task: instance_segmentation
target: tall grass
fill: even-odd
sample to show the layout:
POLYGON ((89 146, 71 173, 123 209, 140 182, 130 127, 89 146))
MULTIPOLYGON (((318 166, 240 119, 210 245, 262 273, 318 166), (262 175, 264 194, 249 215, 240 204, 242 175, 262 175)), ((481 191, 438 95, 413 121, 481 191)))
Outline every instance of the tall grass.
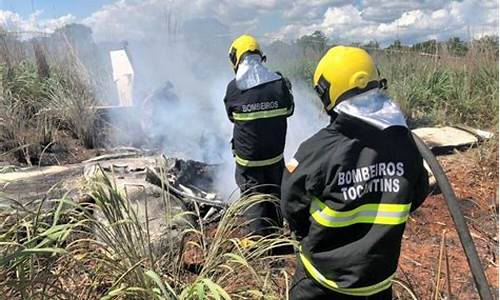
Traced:
POLYGON ((69 131, 74 137, 80 139, 85 146, 90 147, 94 146, 95 131, 94 126, 95 112, 92 108, 95 104, 92 88, 75 75, 70 70, 58 69, 53 69, 50 77, 39 77, 34 63, 24 61, 18 65, 10 68, 0 65, 0 151, 6 152, 13 151, 19 160, 30 164, 38 159, 43 149, 55 141, 57 132, 62 129, 69 131))
POLYGON ((85 222, 80 211, 75 209, 75 204, 66 198, 48 201, 44 199, 25 204, 11 200, 10 209, 2 210, 2 221, 0 228, 0 276, 2 283, 1 288, 2 294, 10 298, 18 298, 27 299, 40 297, 54 292, 63 291, 62 295, 70 295, 70 292, 64 292, 64 288, 60 286, 59 277, 54 268, 60 259, 68 254, 70 236, 85 222), (46 210, 45 206, 52 206, 53 210, 46 210))
POLYGON ((79 139, 85 147, 90 148, 95 147, 97 142, 96 121, 96 113, 95 106, 97 103, 93 86, 92 84, 82 79, 71 71, 67 70, 58 70, 59 72, 52 76, 45 103, 44 109, 51 117, 53 122, 72 133, 73 137, 79 139))
POLYGON ((101 172, 93 179, 88 182, 89 194, 93 201, 81 205, 67 198, 49 201, 41 200, 23 205, 12 200, 9 210, 3 210, 3 221, 0 225, 0 278, 2 282, 0 291, 11 299, 97 299, 252 299, 264 297, 268 299, 284 299, 289 276, 279 263, 284 257, 269 256, 272 248, 295 243, 284 236, 263 237, 244 235, 246 223, 241 217, 243 211, 260 202, 277 200, 261 195, 248 196, 231 205, 217 226, 209 231, 203 224, 190 222, 193 213, 172 214, 171 200, 166 192, 162 199, 165 203, 163 214, 167 220, 160 244, 154 241, 149 227, 148 200, 137 204, 126 197, 115 185, 113 178, 101 172), (184 261, 193 248, 199 257, 199 264, 193 271, 184 261), (145 221, 137 215, 137 205, 145 205, 145 221), (243 247, 241 241, 244 237, 254 242, 251 248, 243 247))
MULTIPOLYGON (((400 105, 410 120, 412 126, 431 125, 446 125, 465 124, 470 126, 491 129, 498 125, 498 90, 499 86, 498 55, 495 49, 471 48, 465 57, 452 57, 445 51, 438 57, 424 56, 416 52, 395 52, 384 50, 370 50, 384 78, 388 79, 389 86, 388 92, 400 105)), ((280 64, 271 64, 272 68, 282 71, 284 75, 298 82, 304 82, 312 89, 312 78, 317 64, 322 55, 318 54, 290 59, 280 57, 280 64)))
MULTIPOLYGON (((75 47, 80 47, 78 43, 70 43, 65 33, 71 34, 70 25, 66 31, 47 37, 40 36, 29 40, 21 40, 16 33, 0 32, 0 153, 9 152, 13 153, 18 161, 30 165, 40 160, 40 155, 57 141, 59 136, 70 135, 79 140, 83 146, 90 148, 95 146, 96 136, 94 125, 96 97, 98 91, 100 70, 91 73, 78 57, 75 47)), ((93 49, 91 44, 85 47, 93 49)), ((95 56, 93 61, 99 61, 95 56)))
POLYGON ((386 53, 375 53, 375 58, 382 74, 389 82, 388 93, 396 100, 415 126, 420 125, 448 125, 465 124, 470 126, 491 129, 498 124, 498 81, 498 58, 494 52, 479 52, 473 55, 472 50, 465 58, 458 58, 442 56, 438 58, 421 56, 417 54, 406 54, 390 55, 386 53))
POLYGON ((0 148, 5 151, 14 149, 17 151, 19 158, 24 159, 31 164, 30 158, 34 152, 41 152, 40 148, 51 142, 53 133, 56 129, 46 116, 40 113, 43 107, 42 100, 46 87, 43 82, 37 76, 33 64, 23 63, 14 69, 10 69, 3 66, 0 71, 0 148))

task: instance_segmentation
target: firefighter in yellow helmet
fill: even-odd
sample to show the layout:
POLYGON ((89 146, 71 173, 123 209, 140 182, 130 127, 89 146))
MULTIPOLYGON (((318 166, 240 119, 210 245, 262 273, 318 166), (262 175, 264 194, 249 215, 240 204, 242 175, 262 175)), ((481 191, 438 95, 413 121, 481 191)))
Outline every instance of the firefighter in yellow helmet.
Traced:
MULTIPOLYGON (((235 73, 235 78, 228 84, 224 101, 228 118, 234 125, 232 144, 236 166, 235 179, 242 193, 260 193, 273 194, 279 197, 281 181, 284 168, 283 154, 287 127, 287 118, 293 114, 294 106, 290 82, 279 74, 271 71, 263 65, 265 58, 258 43, 255 38, 249 35, 243 35, 234 40, 229 49, 229 59, 235 73)), ((250 232, 259 235, 268 235, 275 232, 277 228, 282 226, 282 218, 279 206, 269 202, 265 202, 253 206, 247 212, 247 217, 254 221, 250 223, 250 232)))
POLYGON ((397 106, 380 90, 386 86, 386 80, 380 79, 376 66, 368 53, 360 48, 338 46, 330 49, 319 62, 314 75, 314 87, 331 119, 331 123, 301 144, 293 159, 287 165, 282 184, 282 211, 292 230, 300 241, 296 273, 290 291, 290 299, 392 299, 392 282, 397 268, 402 237, 409 214, 423 203, 428 191, 428 176, 403 115, 397 106))

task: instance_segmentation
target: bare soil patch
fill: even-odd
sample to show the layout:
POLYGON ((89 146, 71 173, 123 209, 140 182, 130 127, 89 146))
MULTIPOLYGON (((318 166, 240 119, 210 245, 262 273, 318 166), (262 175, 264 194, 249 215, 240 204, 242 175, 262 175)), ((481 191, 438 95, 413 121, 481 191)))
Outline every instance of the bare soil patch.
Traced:
MULTIPOLYGON (((439 290, 443 298, 448 296, 447 279, 449 275, 451 299, 479 299, 469 267, 452 220, 442 195, 429 196, 423 205, 410 219, 405 233, 400 263, 399 278, 407 280, 411 285, 412 290, 422 299, 430 299, 434 297, 439 261, 440 246, 443 232, 446 230, 445 240, 446 250, 442 260, 440 285, 439 290), (448 276, 445 261, 448 257, 449 269, 448 276)), ((478 163, 476 149, 468 152, 441 157, 440 161, 447 174, 456 194, 470 230, 488 279, 494 294, 498 294, 498 173, 488 164, 478 163)))

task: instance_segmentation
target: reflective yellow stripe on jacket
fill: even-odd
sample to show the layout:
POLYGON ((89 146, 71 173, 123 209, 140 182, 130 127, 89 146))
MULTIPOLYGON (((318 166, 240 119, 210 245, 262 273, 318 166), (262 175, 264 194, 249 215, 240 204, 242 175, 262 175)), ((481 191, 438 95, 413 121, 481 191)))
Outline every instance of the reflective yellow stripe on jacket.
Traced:
POLYGON ((390 276, 384 280, 380 282, 373 285, 363 287, 351 288, 345 288, 339 287, 335 281, 325 278, 313 265, 309 259, 300 251, 300 258, 305 268, 310 275, 319 283, 325 287, 339 293, 345 294, 353 296, 369 296, 380 292, 388 288, 392 285, 392 280, 395 275, 395 273, 390 276))
POLYGON ((367 223, 391 225, 396 225, 405 223, 408 218, 411 206, 411 204, 390 204, 386 203, 370 204, 365 204, 349 211, 337 211, 330 208, 323 202, 314 196, 310 209, 310 212, 314 220, 321 225, 327 227, 344 227, 359 223, 367 223))
POLYGON ((235 155, 235 159, 238 164, 242 166, 249 167, 259 167, 271 165, 276 163, 283 159, 283 154, 281 154, 276 157, 270 159, 262 160, 247 160, 240 157, 236 154, 235 155))
POLYGON ((245 113, 239 113, 233 112, 232 115, 234 120, 241 121, 248 121, 266 118, 270 118, 280 116, 284 116, 288 115, 292 112, 292 108, 281 108, 277 109, 274 109, 270 110, 253 112, 245 113))

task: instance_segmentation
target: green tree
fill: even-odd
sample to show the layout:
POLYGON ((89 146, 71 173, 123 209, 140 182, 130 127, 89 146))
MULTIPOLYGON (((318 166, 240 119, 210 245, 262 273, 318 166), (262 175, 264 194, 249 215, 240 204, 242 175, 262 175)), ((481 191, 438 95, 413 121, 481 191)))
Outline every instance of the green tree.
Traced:
POLYGON ((436 40, 434 39, 430 40, 414 44, 411 48, 416 51, 421 52, 432 54, 436 53, 437 48, 438 44, 436 40))
POLYGON ((377 41, 373 40, 371 41, 370 41, 362 46, 363 48, 374 49, 379 49, 380 47, 379 43, 377 41))
POLYGON ((387 49, 400 50, 404 48, 405 48, 407 47, 403 45, 399 39, 395 40, 391 45, 389 45, 387 49))
POLYGON ((302 54, 307 57, 311 53, 316 56, 322 55, 327 48, 327 41, 328 39, 324 33, 320 31, 316 31, 310 35, 305 35, 299 38, 296 43, 301 50, 302 54))
POLYGON ((463 56, 467 53, 468 49, 468 48, 465 42, 463 41, 458 37, 452 37, 446 42, 446 46, 450 54, 454 56, 463 56))

